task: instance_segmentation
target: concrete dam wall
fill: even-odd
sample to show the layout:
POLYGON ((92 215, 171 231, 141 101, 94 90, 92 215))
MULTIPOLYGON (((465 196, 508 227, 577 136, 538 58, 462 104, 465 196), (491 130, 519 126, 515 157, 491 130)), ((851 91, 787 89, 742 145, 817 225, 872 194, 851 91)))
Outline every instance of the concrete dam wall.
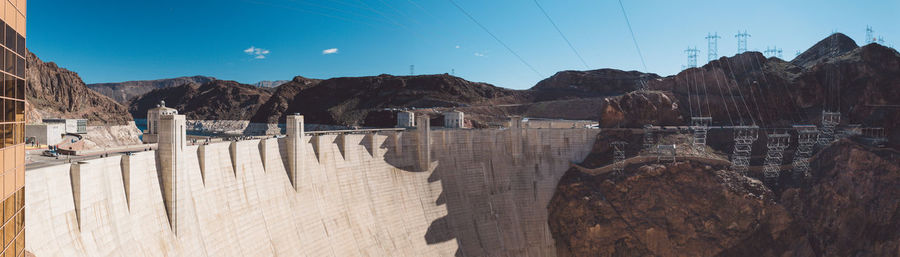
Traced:
POLYGON ((161 123, 170 125, 169 133, 160 132, 160 149, 26 171, 26 248, 37 256, 382 256, 555 256, 556 249, 547 224, 547 205, 570 162, 580 162, 589 152, 598 130, 580 129, 435 130, 364 134, 306 134, 289 120, 287 138, 227 142, 189 147, 178 129, 184 118, 161 123))

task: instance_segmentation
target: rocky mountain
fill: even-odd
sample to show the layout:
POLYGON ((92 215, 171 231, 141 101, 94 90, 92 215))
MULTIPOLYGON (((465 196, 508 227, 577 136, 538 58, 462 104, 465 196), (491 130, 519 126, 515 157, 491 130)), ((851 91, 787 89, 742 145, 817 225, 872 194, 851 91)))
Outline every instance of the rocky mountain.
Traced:
POLYGON ((273 81, 263 80, 265 81, 260 81, 252 85, 258 86, 256 87, 273 88, 279 86, 288 82, 290 81, 288 80, 279 80, 273 81))
POLYGON ((126 107, 107 97, 88 88, 77 73, 60 67, 55 63, 42 61, 33 53, 29 52, 26 57, 27 66, 26 71, 26 100, 29 105, 28 122, 39 122, 41 117, 46 118, 87 118, 90 125, 122 125, 133 120, 126 107))
POLYGON ((206 76, 192 76, 188 77, 181 77, 164 79, 150 80, 132 81, 109 83, 101 83, 89 84, 88 87, 98 92, 111 98, 120 103, 127 104, 127 102, 133 98, 147 93, 156 89, 179 86, 185 84, 192 83, 201 84, 216 80, 215 78, 206 76))
POLYGON ((305 79, 295 79, 278 87, 269 102, 265 103, 251 121, 256 122, 283 122, 287 114, 296 113, 303 113, 307 122, 312 123, 346 125, 361 125, 369 113, 386 108, 400 108, 457 107, 493 103, 503 98, 511 98, 521 94, 517 91, 501 88, 485 83, 470 82, 458 77, 443 74, 437 75, 403 76, 382 75, 369 77, 352 77, 334 78, 315 83, 305 79))
POLYGON ((600 119, 603 126, 612 127, 626 125, 630 127, 642 124, 671 125, 673 114, 680 113, 681 125, 687 124, 691 116, 711 116, 714 124, 755 124, 765 127, 789 127, 796 124, 820 125, 822 110, 841 111, 841 125, 858 124, 864 127, 884 127, 893 145, 900 141, 900 109, 889 107, 900 99, 900 53, 893 49, 876 44, 872 44, 847 50, 843 48, 855 46, 851 39, 842 34, 835 34, 821 41, 805 53, 828 52, 829 42, 841 42, 843 54, 818 58, 804 58, 810 61, 786 62, 776 58, 765 58, 760 52, 748 52, 731 57, 722 57, 701 67, 684 70, 677 75, 651 81, 648 86, 653 91, 666 92, 669 98, 648 98, 648 103, 620 108, 622 100, 630 99, 625 96, 607 98, 600 119), (658 112, 659 106, 669 106, 678 105, 677 112, 658 112), (647 115, 628 115, 637 113, 647 115))
POLYGON ((900 252, 900 197, 900 167, 895 160, 900 154, 896 150, 873 149, 845 139, 818 153, 812 160, 812 177, 798 181, 789 181, 780 188, 770 189, 756 179, 743 176, 723 165, 701 161, 683 161, 661 164, 654 163, 629 165, 622 175, 588 172, 575 168, 570 169, 559 182, 556 193, 548 206, 550 230, 556 242, 559 256, 892 256, 900 252))
POLYGON ((138 97, 130 102, 129 110, 136 118, 145 118, 148 110, 157 106, 161 101, 165 101, 166 106, 174 108, 189 119, 202 120, 206 119, 217 120, 246 120, 251 118, 259 109, 262 104, 269 100, 271 93, 266 89, 233 81, 213 80, 202 84, 190 83, 172 87, 160 88, 138 97))
POLYGON ((791 63, 795 65, 807 68, 823 61, 827 58, 832 58, 842 55, 859 47, 852 39, 841 33, 835 33, 817 43, 793 59, 791 63))
POLYGON ((552 76, 537 83, 531 90, 534 91, 534 101, 541 101, 565 99, 578 98, 587 98, 611 96, 619 95, 639 89, 643 82, 660 78, 658 75, 650 73, 643 73, 636 71, 625 71, 613 69, 597 69, 599 70, 577 71, 564 71, 558 72, 552 76))

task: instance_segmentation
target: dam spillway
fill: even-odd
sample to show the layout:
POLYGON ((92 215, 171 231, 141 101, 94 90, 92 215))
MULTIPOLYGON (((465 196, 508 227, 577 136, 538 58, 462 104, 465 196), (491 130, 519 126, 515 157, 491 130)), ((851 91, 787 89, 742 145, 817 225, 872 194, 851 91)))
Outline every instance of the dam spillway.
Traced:
POLYGON ((38 257, 49 256, 556 256, 555 245, 547 225, 547 205, 560 178, 572 162, 580 162, 589 152, 599 130, 583 129, 517 129, 433 130, 425 137, 415 131, 370 134, 318 135, 303 137, 296 151, 290 151, 289 138, 250 140, 194 146, 178 143, 177 176, 164 178, 169 160, 156 150, 28 170, 26 174, 26 248, 38 257), (296 156, 297 177, 290 177, 290 156, 296 156), (429 153, 426 167, 421 167, 422 149, 429 153))

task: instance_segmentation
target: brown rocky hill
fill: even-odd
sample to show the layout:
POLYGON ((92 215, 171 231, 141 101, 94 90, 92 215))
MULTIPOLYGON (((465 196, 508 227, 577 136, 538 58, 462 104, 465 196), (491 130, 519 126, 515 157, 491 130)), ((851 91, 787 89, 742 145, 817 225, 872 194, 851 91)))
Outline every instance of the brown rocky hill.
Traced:
POLYGON ((251 85, 243 84, 234 81, 214 80, 203 84, 190 83, 174 87, 157 89, 132 100, 130 104, 129 110, 136 118, 145 118, 148 110, 157 106, 161 101, 165 101, 166 106, 177 109, 179 113, 186 115, 187 119, 238 120, 248 120, 259 110, 260 106, 270 98, 271 94, 268 90, 251 85))
MULTIPOLYGON (((689 122, 691 116, 711 116, 715 125, 746 124, 756 124, 762 127, 789 127, 795 124, 821 125, 821 114, 824 109, 841 111, 842 116, 841 125, 860 124, 865 127, 884 127, 894 146, 900 141, 900 109, 888 107, 900 101, 900 53, 893 49, 876 44, 859 47, 843 34, 833 34, 805 52, 810 53, 828 52, 829 42, 842 42, 843 54, 822 56, 801 62, 804 66, 774 58, 765 58, 760 52, 749 52, 730 57, 722 57, 701 67, 684 70, 677 75, 651 81, 648 86, 652 90, 661 91, 674 98, 655 98, 651 104, 631 105, 629 109, 617 108, 625 98, 615 97, 609 99, 600 119, 604 126, 613 127, 622 124, 636 125, 645 124, 649 121, 671 119, 672 112, 657 112, 658 106, 669 106, 670 102, 676 104, 684 126, 689 122), (648 114, 655 117, 628 115, 634 113, 648 114)), ((675 125, 662 123, 657 125, 675 125)))
POLYGON ((204 76, 192 76, 190 77, 182 77, 163 79, 152 80, 132 81, 109 83, 99 83, 89 84, 88 87, 121 103, 125 104, 133 98, 147 93, 156 89, 179 86, 185 84, 192 83, 201 84, 216 80, 216 78, 204 76))
POLYGON ((327 79, 315 84, 295 80, 279 86, 270 101, 265 104, 253 118, 252 122, 283 122, 287 114, 296 113, 304 113, 306 121, 312 123, 346 125, 361 125, 370 112, 391 108, 461 107, 473 105, 490 104, 505 98, 513 98, 521 93, 517 91, 501 88, 485 83, 470 82, 458 77, 443 74, 439 75, 402 76, 381 75, 370 77, 348 77, 327 79))
POLYGON ((894 150, 872 149, 848 140, 843 140, 818 153, 812 160, 812 178, 790 182, 783 188, 771 190, 755 179, 742 176, 726 167, 698 161, 681 161, 676 163, 633 165, 626 167, 624 175, 590 174, 575 168, 569 170, 562 178, 548 207, 550 228, 560 256, 896 256, 900 251, 900 170, 896 161, 900 154, 894 150))
POLYGON ((558 72, 552 76, 541 81, 531 88, 533 92, 533 101, 541 101, 580 98, 590 98, 619 95, 639 89, 642 85, 641 80, 645 81, 654 80, 660 78, 658 75, 650 73, 643 73, 636 71, 625 71, 613 69, 597 69, 599 70, 577 71, 564 71, 558 72))
POLYGON ((90 125, 122 125, 133 120, 126 107, 103 95, 89 89, 76 73, 61 67, 52 62, 43 62, 33 53, 29 52, 27 56, 26 82, 26 100, 29 104, 29 122, 39 122, 39 117, 48 118, 87 118, 90 125))

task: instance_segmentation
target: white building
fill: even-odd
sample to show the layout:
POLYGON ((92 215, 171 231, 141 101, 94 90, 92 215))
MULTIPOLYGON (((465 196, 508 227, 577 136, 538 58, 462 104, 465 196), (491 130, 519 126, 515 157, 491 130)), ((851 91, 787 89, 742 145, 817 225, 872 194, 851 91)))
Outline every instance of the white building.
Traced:
POLYGON ((397 127, 400 128, 412 128, 416 126, 415 121, 415 115, 413 112, 409 111, 401 111, 397 113, 397 127))
POLYGON ((64 127, 64 133, 84 134, 87 133, 86 127, 87 127, 87 119, 74 119, 52 118, 47 119, 42 119, 43 123, 48 124, 62 124, 64 127))
POLYGON ((63 136, 66 132, 66 123, 45 123, 41 124, 26 124, 25 134, 26 139, 33 137, 34 143, 41 145, 53 145, 57 144, 62 140, 63 136))
POLYGON ((166 107, 164 101, 160 101, 162 102, 155 108, 148 110, 147 117, 147 129, 143 131, 142 140, 143 143, 158 143, 159 125, 159 121, 162 116, 173 115, 178 115, 177 109, 166 107))
POLYGON ((444 127, 447 128, 465 128, 464 114, 463 112, 457 111, 448 111, 450 112, 445 112, 443 113, 444 119, 444 127))

